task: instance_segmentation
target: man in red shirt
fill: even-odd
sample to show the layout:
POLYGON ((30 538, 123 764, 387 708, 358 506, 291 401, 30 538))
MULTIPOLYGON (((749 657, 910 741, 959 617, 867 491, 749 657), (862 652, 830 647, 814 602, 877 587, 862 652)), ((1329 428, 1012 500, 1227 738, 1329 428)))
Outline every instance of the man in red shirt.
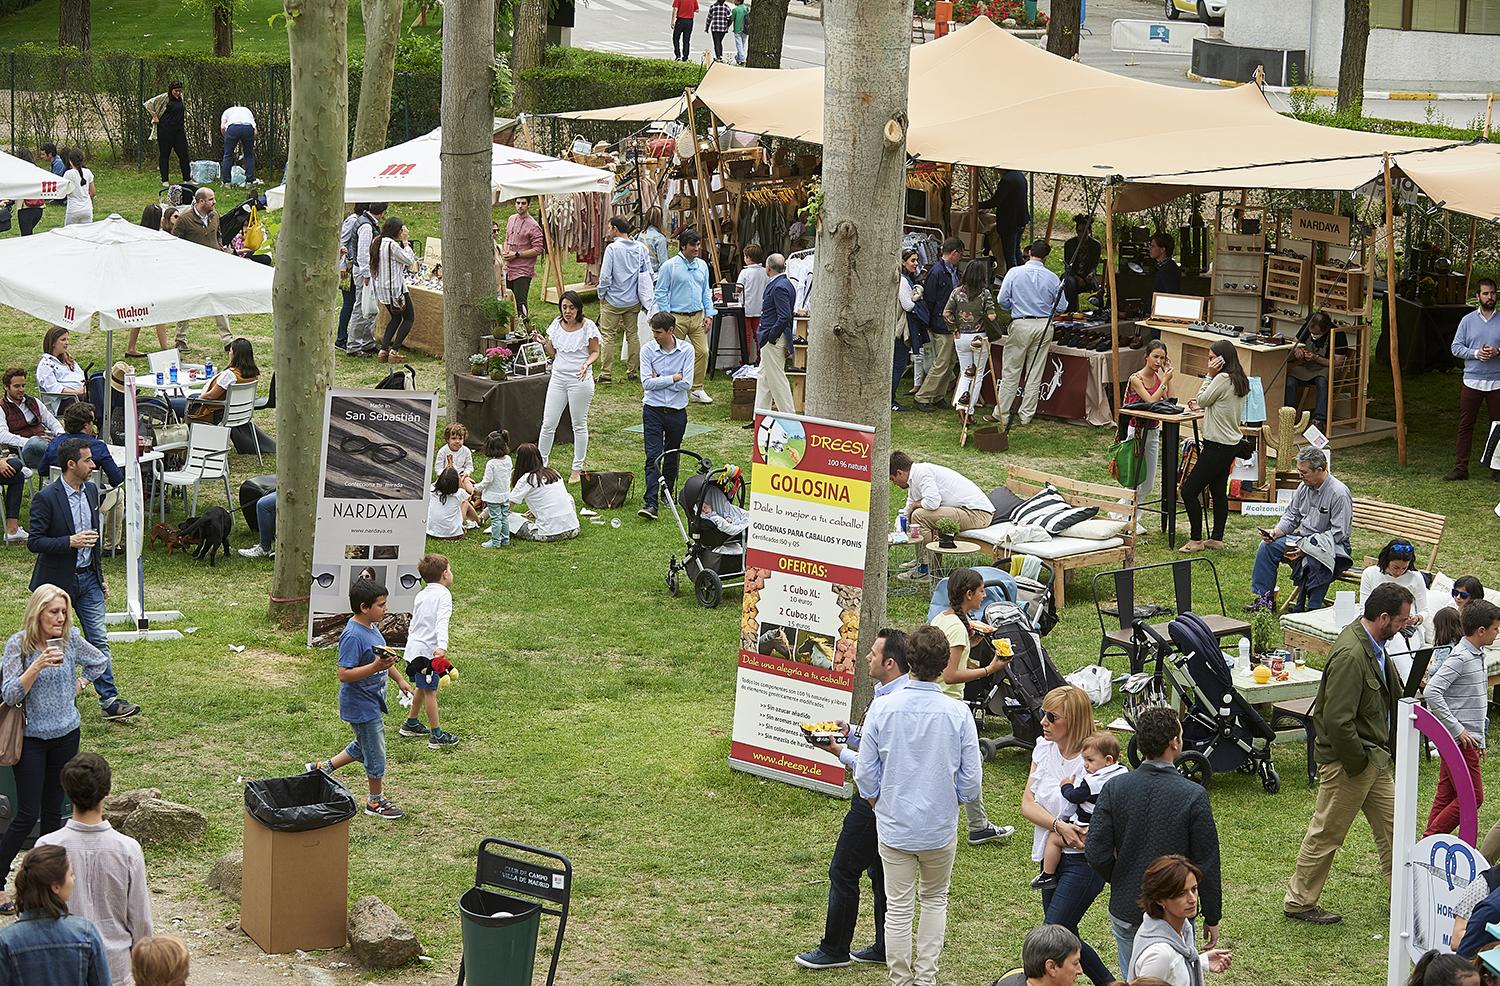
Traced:
POLYGON ((673 20, 673 39, 674 55, 677 60, 685 62, 690 59, 690 43, 695 17, 698 7, 698 0, 672 0, 673 20))

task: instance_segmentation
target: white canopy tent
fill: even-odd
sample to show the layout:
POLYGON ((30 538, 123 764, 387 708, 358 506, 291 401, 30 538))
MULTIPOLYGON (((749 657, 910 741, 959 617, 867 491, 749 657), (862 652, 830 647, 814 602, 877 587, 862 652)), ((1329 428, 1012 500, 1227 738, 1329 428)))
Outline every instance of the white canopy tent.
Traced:
MULTIPOLYGON (((344 202, 435 202, 441 199, 441 128, 423 136, 348 162, 346 171, 344 202)), ((611 192, 614 180, 610 172, 501 144, 494 144, 490 185, 497 201, 523 196, 555 195, 582 192, 611 192)), ((268 206, 274 210, 283 206, 285 185, 267 191, 268 206)))
POLYGON ((75 187, 72 180, 63 178, 12 155, 0 151, 0 199, 62 199, 75 187))
MULTIPOLYGON (((73 331, 90 331, 95 313, 106 335, 106 373, 112 362, 112 333, 115 328, 158 324, 206 316, 263 313, 272 310, 272 268, 204 247, 157 230, 145 228, 113 214, 104 220, 58 228, 35 236, 0 240, 0 303, 73 331)), ((134 379, 127 381, 125 470, 127 583, 126 613, 107 615, 108 622, 128 622, 135 628, 123 635, 132 639, 162 639, 181 635, 173 630, 149 630, 149 621, 182 618, 175 612, 147 612, 144 605, 141 548, 143 521, 140 463, 134 437, 134 379)), ((107 418, 102 431, 109 433, 107 418)))

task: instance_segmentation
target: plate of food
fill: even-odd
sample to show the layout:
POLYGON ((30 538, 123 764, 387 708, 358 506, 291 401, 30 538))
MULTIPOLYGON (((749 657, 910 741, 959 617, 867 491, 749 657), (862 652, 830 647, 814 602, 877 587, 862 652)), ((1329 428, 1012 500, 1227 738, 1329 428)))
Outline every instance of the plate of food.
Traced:
POLYGON ((844 743, 848 736, 839 723, 827 721, 821 722, 807 722, 799 724, 805 738, 811 743, 825 746, 832 742, 844 743))

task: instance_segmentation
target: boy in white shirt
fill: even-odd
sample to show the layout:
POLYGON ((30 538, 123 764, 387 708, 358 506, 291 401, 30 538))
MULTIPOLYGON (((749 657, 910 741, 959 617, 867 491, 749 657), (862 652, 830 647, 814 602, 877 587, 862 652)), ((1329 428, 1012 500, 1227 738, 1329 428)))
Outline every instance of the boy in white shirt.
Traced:
POLYGON ((440 680, 446 673, 456 677, 456 671, 447 659, 448 632, 452 609, 451 587, 453 576, 448 557, 440 554, 428 554, 418 563, 418 573, 426 584, 415 598, 404 656, 411 683, 415 690, 410 715, 398 730, 402 737, 428 736, 428 749, 441 749, 458 744, 459 737, 440 728, 437 695, 440 680), (424 709, 430 728, 423 726, 418 717, 424 709))

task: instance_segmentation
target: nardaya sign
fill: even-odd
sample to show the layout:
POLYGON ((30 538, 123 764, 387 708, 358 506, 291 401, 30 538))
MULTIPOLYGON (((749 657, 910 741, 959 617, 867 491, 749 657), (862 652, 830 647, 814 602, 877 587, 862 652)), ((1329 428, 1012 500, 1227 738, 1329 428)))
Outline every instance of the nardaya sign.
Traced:
POLYGON ((1348 217, 1297 210, 1293 210, 1291 235, 1297 238, 1335 244, 1348 244, 1350 240, 1350 222, 1348 217))

